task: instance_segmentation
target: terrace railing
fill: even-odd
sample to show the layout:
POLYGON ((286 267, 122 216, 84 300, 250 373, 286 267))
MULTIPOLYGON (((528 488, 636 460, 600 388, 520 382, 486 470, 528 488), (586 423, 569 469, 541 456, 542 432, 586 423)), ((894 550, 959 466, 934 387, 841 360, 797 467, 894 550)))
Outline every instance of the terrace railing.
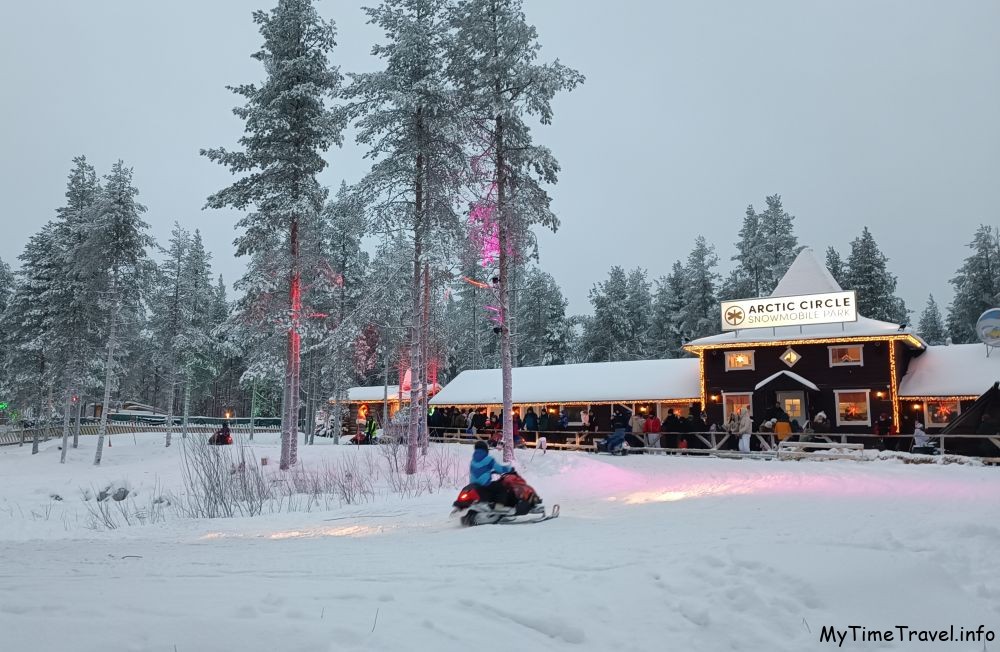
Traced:
MULTIPOLYGON (((37 435, 39 442, 62 437, 63 428, 61 423, 47 426, 7 430, 0 433, 0 446, 31 444, 37 435)), ((106 434, 111 435, 120 435, 145 433, 166 434, 167 426, 163 424, 135 424, 115 422, 107 425, 106 434)), ((212 434, 220 428, 216 425, 206 424, 189 424, 187 430, 189 434, 212 434)), ((99 426, 95 424, 85 424, 80 427, 80 436, 92 436, 97 434, 99 426)), ((229 430, 234 434, 250 435, 250 428, 248 424, 235 424, 229 430)), ((280 428, 271 426, 258 426, 253 429, 255 434, 280 432, 280 428)), ((181 435, 183 427, 176 424, 171 430, 177 436, 181 435)), ((72 438, 73 425, 69 434, 72 438)))

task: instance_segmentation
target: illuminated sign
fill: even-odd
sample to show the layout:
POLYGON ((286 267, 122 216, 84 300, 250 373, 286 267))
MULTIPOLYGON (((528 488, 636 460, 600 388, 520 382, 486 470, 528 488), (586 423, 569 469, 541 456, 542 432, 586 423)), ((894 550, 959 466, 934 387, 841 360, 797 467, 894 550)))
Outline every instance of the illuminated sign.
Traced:
POLYGON ((857 321, 856 296, 854 291, 837 292, 798 296, 770 297, 721 302, 721 320, 722 330, 727 331, 747 329, 848 322, 857 321))

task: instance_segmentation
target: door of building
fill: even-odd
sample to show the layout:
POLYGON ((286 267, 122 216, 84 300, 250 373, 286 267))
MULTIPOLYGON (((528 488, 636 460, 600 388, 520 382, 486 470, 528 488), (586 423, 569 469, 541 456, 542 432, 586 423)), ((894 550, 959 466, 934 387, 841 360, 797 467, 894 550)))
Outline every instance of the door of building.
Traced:
POLYGON ((800 425, 804 424, 806 411, 805 396, 804 392, 800 391, 778 391, 776 394, 777 402, 788 415, 789 420, 797 420, 800 425))

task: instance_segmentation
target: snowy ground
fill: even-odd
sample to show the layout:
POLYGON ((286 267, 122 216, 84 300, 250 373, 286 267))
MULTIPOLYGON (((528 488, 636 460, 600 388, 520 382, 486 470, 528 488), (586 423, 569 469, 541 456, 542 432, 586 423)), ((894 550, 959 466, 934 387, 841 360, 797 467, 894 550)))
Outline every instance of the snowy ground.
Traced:
MULTIPOLYGON (((308 511, 238 519, 187 520, 166 509, 164 522, 104 531, 93 531, 82 491, 129 486, 139 507, 159 495, 181 491, 180 446, 162 449, 162 435, 116 436, 99 469, 92 466, 94 438, 87 438, 62 467, 56 441, 33 457, 29 447, 0 447, 0 650, 37 651, 393 650, 814 650, 838 648, 819 637, 822 626, 933 629, 985 626, 1000 635, 1000 469, 957 465, 909 465, 896 462, 799 462, 596 456, 580 453, 519 454, 518 468, 548 502, 562 504, 562 518, 542 524, 462 528, 447 519, 454 490, 402 497, 380 486, 374 499, 361 505, 315 505, 308 511)), ((333 446, 326 443, 300 449, 304 465, 315 467, 379 454, 371 448, 333 446)), ((849 636, 842 649, 1000 650, 1000 643, 852 643, 849 636)), ((437 446, 437 460, 454 459, 464 467, 469 447, 437 446)), ((255 457, 278 458, 272 439, 255 443, 255 457)))

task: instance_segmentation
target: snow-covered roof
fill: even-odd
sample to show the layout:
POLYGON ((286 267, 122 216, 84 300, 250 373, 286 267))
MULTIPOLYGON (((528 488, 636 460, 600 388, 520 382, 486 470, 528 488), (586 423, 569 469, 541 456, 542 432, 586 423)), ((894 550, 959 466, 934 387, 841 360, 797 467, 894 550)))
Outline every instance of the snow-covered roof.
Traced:
MULTIPOLYGON (((386 393, 386 387, 383 385, 372 386, 354 387, 348 389, 348 402, 382 402, 386 393)), ((398 400, 400 396, 399 391, 399 385, 388 385, 387 391, 388 395, 388 400, 393 401, 398 400)), ((402 391, 402 401, 410 401, 410 391, 402 391)), ((440 390, 440 385, 434 385, 433 387, 429 386, 432 392, 440 390)), ((331 397, 330 402, 334 402, 334 398, 331 397)))
POLYGON ((824 264, 820 262, 812 248, 803 248, 773 291, 770 297, 776 297, 838 292, 843 290, 824 264))
POLYGON ((782 376, 788 377, 792 379, 806 387, 815 391, 819 391, 819 389, 814 383, 803 377, 790 371, 782 370, 772 375, 761 381, 755 386, 755 390, 758 390, 765 386, 774 380, 782 376))
POLYGON ((947 346, 930 346, 919 356, 910 361, 907 372, 901 381, 898 392, 901 397, 952 396, 979 396, 1000 380, 1000 351, 993 351, 988 359, 986 346, 982 344, 963 344, 947 346))
MULTIPOLYGON (((693 358, 676 359, 591 363, 513 368, 512 388, 514 404, 543 403, 579 403, 612 401, 695 400, 699 397, 699 361, 693 358)), ((502 381, 500 369, 466 370, 451 381, 429 402, 433 405, 494 405, 502 403, 502 381)))
MULTIPOLYGON (((924 344, 910 327, 900 330, 900 324, 876 320, 858 315, 857 321, 851 322, 768 328, 756 328, 731 331, 697 339, 685 346, 690 349, 707 346, 717 346, 729 344, 761 343, 790 340, 833 339, 856 337, 872 337, 908 335, 911 346, 922 348, 924 344)), ((819 261, 812 249, 806 247, 798 255, 772 293, 772 297, 829 293, 842 290, 825 265, 819 261)))
POLYGON ((729 344, 740 344, 821 339, 834 339, 858 337, 872 337, 909 335, 911 344, 915 347, 922 347, 923 343, 910 327, 900 330, 900 325, 859 316, 857 322, 848 322, 812 325, 746 329, 727 332, 698 339, 689 343, 686 347, 719 346, 729 344))

